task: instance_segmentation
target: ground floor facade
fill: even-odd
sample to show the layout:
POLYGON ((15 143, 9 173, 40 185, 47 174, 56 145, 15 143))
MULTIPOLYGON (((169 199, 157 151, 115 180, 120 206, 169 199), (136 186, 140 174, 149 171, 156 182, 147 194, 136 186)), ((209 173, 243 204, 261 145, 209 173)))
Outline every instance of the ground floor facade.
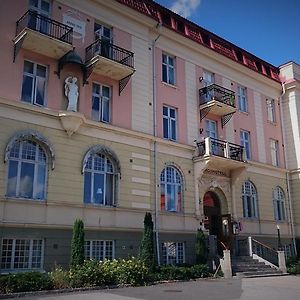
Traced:
POLYGON ((49 270, 56 264, 65 267, 69 265, 72 230, 75 219, 83 219, 86 235, 85 252, 86 258, 125 258, 137 255, 142 234, 145 211, 152 212, 160 263, 185 263, 192 264, 195 260, 195 238, 197 229, 201 228, 207 236, 215 236, 217 243, 236 251, 239 241, 251 236, 270 243, 276 249, 279 224, 282 243, 287 246, 292 244, 293 231, 290 199, 288 193, 285 170, 253 162, 238 162, 213 155, 200 158, 194 146, 178 144, 143 134, 91 121, 85 120, 76 133, 67 136, 59 113, 19 103, 13 104, 1 100, 0 119, 0 155, 5 158, 0 164, 0 206, 1 272, 31 269, 49 270))

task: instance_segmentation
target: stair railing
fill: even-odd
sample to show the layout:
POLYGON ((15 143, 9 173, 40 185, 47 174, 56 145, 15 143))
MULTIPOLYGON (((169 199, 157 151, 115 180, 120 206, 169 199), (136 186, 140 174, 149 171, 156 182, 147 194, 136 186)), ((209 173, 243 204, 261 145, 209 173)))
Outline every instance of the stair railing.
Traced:
POLYGON ((257 256, 265 261, 270 263, 274 266, 278 268, 279 267, 278 252, 270 247, 270 246, 264 244, 256 240, 251 237, 250 236, 248 241, 249 247, 249 255, 253 257, 257 256))

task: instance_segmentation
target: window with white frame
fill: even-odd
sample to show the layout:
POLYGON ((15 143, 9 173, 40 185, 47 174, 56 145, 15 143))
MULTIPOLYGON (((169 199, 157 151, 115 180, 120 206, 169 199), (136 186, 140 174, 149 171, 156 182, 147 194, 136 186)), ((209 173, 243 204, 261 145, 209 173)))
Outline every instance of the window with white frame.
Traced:
POLYGON ((172 85, 175 85, 176 81, 175 76, 175 57, 167 54, 162 54, 162 81, 172 85))
POLYGON ((22 89, 21 100, 25 102, 40 106, 46 106, 46 85, 47 71, 47 67, 36 63, 24 60, 23 78, 22 89))
POLYGON ((177 132, 177 110, 174 108, 166 106, 163 106, 163 137, 166 139, 173 140, 171 141, 176 141, 177 137, 176 130, 177 132))
POLYGON ((113 37, 112 28, 103 24, 95 23, 94 26, 94 35, 95 41, 99 39, 101 42, 95 45, 96 47, 95 51, 101 55, 102 56, 109 58, 111 58, 113 55, 112 47, 109 45, 113 43, 113 37))
POLYGON ((46 193, 47 161, 47 156, 45 151, 39 144, 32 140, 22 140, 15 142, 9 152, 8 167, 8 175, 6 196, 11 197, 34 199, 42 200, 46 198, 46 193))
POLYGON ((278 141, 273 139, 270 139, 270 143, 271 157, 271 161, 273 166, 279 166, 279 156, 278 145, 278 141))
POLYGON ((160 179, 161 193, 161 209, 165 211, 176 212, 180 212, 182 208, 182 178, 178 170, 175 167, 169 166, 165 167, 161 173, 160 179))
POLYGON ((168 265, 169 264, 184 264, 185 262, 185 243, 183 242, 165 242, 163 243, 162 244, 162 264, 168 265))
POLYGON ((111 87, 105 85, 101 85, 96 83, 93 83, 92 90, 92 120, 108 123, 110 122, 111 92, 111 87))
POLYGON ((243 130, 241 130, 240 133, 240 143, 244 148, 244 150, 246 154, 246 159, 249 160, 251 159, 251 151, 250 136, 250 132, 243 130))
POLYGON ((285 198, 283 190, 278 186, 273 190, 273 200, 274 214, 275 220, 279 221, 283 221, 286 219, 285 212, 285 198))
POLYGON ((239 110, 243 112, 248 112, 247 94, 247 88, 243 86, 238 85, 237 88, 237 92, 238 100, 239 110))
POLYGON ((273 99, 268 99, 266 100, 267 110, 267 120, 270 122, 275 123, 276 121, 275 103, 275 100, 273 99))
POLYGON ((245 181, 242 187, 242 191, 243 211, 243 216, 246 218, 258 218, 258 212, 257 197, 257 193, 256 189, 254 185, 251 181, 245 181))
POLYGON ((44 247, 42 239, 24 239, 6 238, 2 238, 1 257, 1 270, 15 270, 42 269, 43 265, 43 257, 44 247))
POLYGON ((84 244, 85 254, 85 259, 89 260, 93 260, 91 259, 102 261, 106 259, 107 260, 111 260, 115 258, 115 252, 114 241, 110 240, 86 240, 84 244))
POLYGON ((115 193, 116 187, 117 175, 115 171, 115 167, 111 159, 105 155, 100 153, 91 153, 87 160, 84 170, 84 203, 98 204, 100 205, 111 206, 115 204, 115 193))
MULTIPOLYGON (((204 70, 203 75, 203 83, 204 87, 207 87, 215 83, 215 77, 214 73, 210 72, 211 71, 204 70)), ((207 91, 205 95, 204 94, 205 100, 205 102, 211 101, 214 95, 214 91, 212 89, 211 91, 207 91)))
POLYGON ((41 32, 44 33, 48 33, 49 31, 49 22, 46 18, 50 17, 51 6, 49 1, 47 0, 29 0, 29 10, 41 16, 39 17, 35 17, 37 16, 29 14, 28 27, 41 32))

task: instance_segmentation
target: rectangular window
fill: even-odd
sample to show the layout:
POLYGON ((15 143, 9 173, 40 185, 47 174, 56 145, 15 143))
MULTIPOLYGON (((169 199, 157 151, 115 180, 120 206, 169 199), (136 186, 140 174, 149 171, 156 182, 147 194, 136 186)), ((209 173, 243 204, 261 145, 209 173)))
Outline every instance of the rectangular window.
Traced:
POLYGON ((10 239, 5 238, 2 239, 1 256, 1 269, 3 270, 42 269, 44 245, 43 244, 43 240, 39 239, 10 239))
POLYGON ((85 251, 85 259, 90 260, 92 259, 102 261, 106 259, 111 260, 115 258, 115 248, 114 241, 108 240, 86 240, 84 245, 85 251))
POLYGON ((247 89, 246 87, 240 86, 238 85, 237 89, 237 93, 238 99, 239 110, 243 112, 248 112, 247 95, 247 89))
POLYGON ((162 244, 162 263, 166 265, 171 264, 184 264, 185 262, 185 243, 183 242, 165 242, 163 243, 162 244))
POLYGON ((162 57, 162 81, 172 85, 175 85, 175 57, 167 54, 163 54, 162 57))
POLYGON ((271 157, 271 162, 273 166, 278 166, 279 164, 278 145, 278 141, 273 139, 270 139, 270 143, 271 157))
POLYGON ((246 159, 249 160, 251 159, 251 151, 250 136, 250 132, 242 130, 240 132, 240 142, 243 147, 246 154, 246 159))
POLYGON ((177 126, 176 121, 177 117, 177 113, 175 108, 167 107, 168 106, 163 106, 163 137, 166 139, 173 140, 171 141, 176 141, 177 137, 176 134, 177 126))
POLYGON ((46 87, 47 67, 31 62, 25 60, 24 63, 23 76, 22 91, 21 100, 25 102, 40 106, 44 106, 45 104, 46 87))
POLYGON ((267 108, 267 118, 269 122, 275 123, 276 121, 275 104, 275 100, 273 99, 268 99, 266 100, 267 108))
POLYGON ((108 123, 110 122, 111 98, 111 87, 94 83, 93 82, 92 91, 92 120, 108 123))

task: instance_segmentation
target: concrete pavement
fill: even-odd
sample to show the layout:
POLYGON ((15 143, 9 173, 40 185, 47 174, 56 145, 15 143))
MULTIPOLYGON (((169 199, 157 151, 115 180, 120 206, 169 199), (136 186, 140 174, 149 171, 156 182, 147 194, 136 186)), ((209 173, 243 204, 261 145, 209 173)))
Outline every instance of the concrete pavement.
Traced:
POLYGON ((181 300, 185 299, 190 300, 198 299, 213 300, 260 300, 264 299, 281 300, 287 299, 294 300, 300 299, 300 276, 285 276, 283 277, 274 277, 254 278, 234 279, 230 280, 220 279, 204 279, 188 282, 183 282, 155 285, 155 286, 128 288, 122 288, 111 290, 107 290, 83 292, 65 294, 47 295, 31 297, 25 297, 21 299, 28 300, 97 300, 139 300, 146 299, 181 300))

